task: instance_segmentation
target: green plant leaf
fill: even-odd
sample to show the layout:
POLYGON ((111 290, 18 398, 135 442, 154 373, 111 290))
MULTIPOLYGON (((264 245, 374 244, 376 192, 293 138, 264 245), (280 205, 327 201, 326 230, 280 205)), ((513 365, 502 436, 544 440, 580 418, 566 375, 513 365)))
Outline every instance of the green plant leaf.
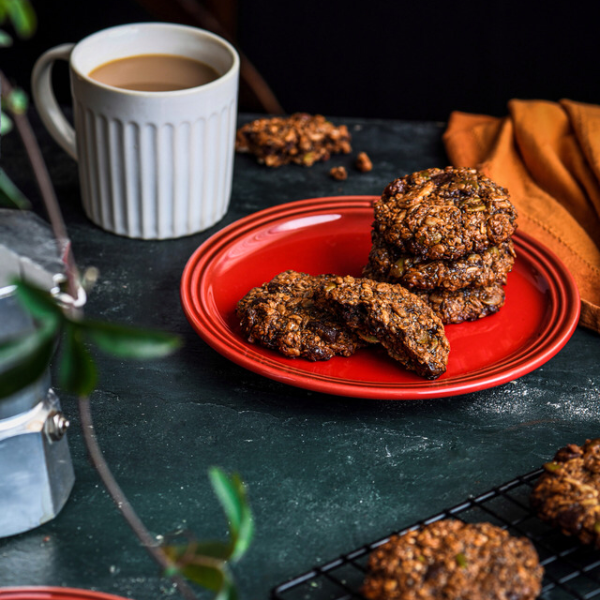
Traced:
MULTIPOLYGON (((0 47, 8 47, 12 45, 12 38, 8 33, 3 30, 0 30, 0 47)), ((1 18, 0 21, 1 23, 1 18)))
POLYGON ((84 329, 86 334, 102 351, 115 356, 123 358, 151 359, 166 356, 181 346, 181 339, 177 336, 160 331, 106 323, 90 320, 83 320, 79 325, 84 329))
POLYGON ((238 600, 238 596, 236 587, 226 571, 224 573, 223 583, 218 595, 216 596, 214 600, 238 600))
POLYGON ((22 304, 32 315, 36 319, 40 321, 52 320, 57 325, 60 321, 65 319, 62 311, 50 293, 30 284, 23 280, 16 280, 15 283, 17 287, 16 292, 18 298, 22 304))
POLYGON ((66 333, 61 353, 61 359, 59 369, 59 384, 67 391, 79 395, 89 395, 95 388, 97 381, 97 369, 90 354, 83 343, 83 338, 81 329, 75 323, 67 321, 65 332, 66 333))
POLYGON ((4 106, 8 110, 15 114, 22 114, 26 112, 29 103, 27 94, 23 90, 19 88, 14 88, 5 100, 4 106))
POLYGON ((232 483, 240 500, 242 509, 241 518, 237 534, 237 538, 233 540, 233 550, 231 559, 235 561, 239 560, 247 550, 252 540, 254 532, 254 521, 250 507, 247 498, 246 489, 241 479, 238 474, 234 473, 231 478, 232 483))
POLYGON ((231 539, 231 560, 238 560, 247 550, 252 540, 254 529, 253 517, 247 500, 245 486, 236 473, 230 479, 219 467, 212 467, 209 471, 209 476, 213 489, 219 500, 228 519, 231 539))
POLYGON ((224 581, 223 571, 217 568, 194 564, 188 564, 180 569, 180 573, 189 580, 206 588, 212 591, 219 593, 223 587, 224 581))
POLYGON ((0 169, 0 205, 5 207, 26 210, 30 208, 30 203, 28 200, 10 179, 2 169, 0 169))
POLYGON ((191 540, 184 544, 170 543, 164 546, 164 549, 172 560, 177 561, 187 553, 199 556, 207 557, 221 561, 225 561, 229 559, 231 554, 231 549, 230 544, 217 540, 201 541, 191 540))
POLYGON ((37 24, 37 19, 32 6, 28 0, 9 0, 6 6, 8 16, 17 34, 22 38, 29 38, 34 34, 37 24))
POLYGON ((11 119, 8 114, 3 111, 0 111, 0 135, 3 135, 11 131, 13 127, 13 123, 11 119))
POLYGON ((238 596, 236 588, 231 579, 225 565, 221 566, 211 566, 203 563, 202 557, 189 561, 178 568, 178 572, 187 579, 215 593, 213 600, 237 600, 238 596))
POLYGON ((56 334, 56 328, 50 323, 45 323, 44 325, 28 334, 7 341, 0 345, 0 363, 8 364, 9 366, 0 372, 0 398, 7 397, 23 389, 40 378, 48 366, 54 350, 56 334))
POLYGON ((230 529, 237 535, 242 516, 242 503, 236 488, 223 470, 217 467, 211 467, 209 470, 209 476, 213 489, 219 500, 222 506, 230 525, 230 529))

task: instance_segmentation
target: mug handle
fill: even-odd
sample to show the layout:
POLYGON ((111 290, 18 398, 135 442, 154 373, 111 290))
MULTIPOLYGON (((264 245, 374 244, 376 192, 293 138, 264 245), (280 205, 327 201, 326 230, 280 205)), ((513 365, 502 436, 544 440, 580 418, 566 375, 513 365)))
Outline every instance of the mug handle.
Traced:
POLYGON ((54 61, 60 59, 68 61, 75 44, 63 44, 46 51, 36 62, 32 73, 31 86, 34 103, 42 121, 50 134, 61 147, 73 158, 77 161, 76 136, 74 129, 65 117, 58 104, 52 88, 51 74, 54 61))

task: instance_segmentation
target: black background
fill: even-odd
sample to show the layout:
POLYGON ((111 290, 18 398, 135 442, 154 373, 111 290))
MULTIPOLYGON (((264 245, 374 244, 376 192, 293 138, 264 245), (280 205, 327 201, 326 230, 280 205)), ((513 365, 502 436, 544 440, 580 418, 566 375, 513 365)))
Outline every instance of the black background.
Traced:
MULTIPOLYGON (((600 103, 600 3, 535 2, 508 0, 445 2, 430 0, 415 2, 316 0, 238 0, 235 40, 267 80, 286 112, 305 111, 327 115, 445 121, 453 109, 502 116, 511 97, 556 100, 564 97, 590 103, 600 103)), ((44 50, 59 43, 76 41, 99 29, 116 24, 158 19, 134 0, 105 0, 101 2, 32 0, 40 21, 35 37, 26 41, 16 40, 13 48, 0 50, 0 65, 13 81, 28 89, 31 70, 36 57, 44 50)), ((59 83, 59 99, 67 101, 66 85, 59 83)), ((64 65, 57 66, 58 79, 66 78, 64 65)), ((240 110, 255 109, 242 103, 240 110)))

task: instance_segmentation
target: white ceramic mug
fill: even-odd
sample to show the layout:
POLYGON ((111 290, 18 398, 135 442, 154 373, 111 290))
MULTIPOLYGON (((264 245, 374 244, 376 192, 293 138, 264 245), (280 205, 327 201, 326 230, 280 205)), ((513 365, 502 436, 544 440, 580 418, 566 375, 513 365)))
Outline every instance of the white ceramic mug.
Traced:
POLYGON ((37 61, 32 74, 32 89, 35 105, 47 129, 63 149, 78 161, 83 205, 86 213, 91 220, 108 231, 133 238, 160 239, 180 237, 207 229, 223 217, 228 207, 232 183, 239 69, 239 56, 230 44, 212 33, 192 27, 159 23, 142 23, 114 27, 91 35, 78 43, 58 46, 44 53, 37 61), (218 79, 201 86, 176 91, 156 92, 134 91, 110 86, 91 79, 88 74, 97 67, 113 60, 145 54, 171 54, 199 60, 213 67, 219 75, 218 79), (51 74, 53 62, 58 59, 69 61, 74 113, 74 130, 63 114, 52 91, 51 74))

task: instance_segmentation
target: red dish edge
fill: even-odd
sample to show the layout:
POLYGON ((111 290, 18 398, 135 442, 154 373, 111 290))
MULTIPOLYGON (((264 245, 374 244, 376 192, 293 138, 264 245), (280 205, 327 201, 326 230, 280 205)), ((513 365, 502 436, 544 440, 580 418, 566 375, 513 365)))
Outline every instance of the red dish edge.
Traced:
POLYGON ((5 600, 129 600, 127 598, 89 590, 57 587, 34 586, 32 587, 18 587, 0 588, 0 599, 5 600))

